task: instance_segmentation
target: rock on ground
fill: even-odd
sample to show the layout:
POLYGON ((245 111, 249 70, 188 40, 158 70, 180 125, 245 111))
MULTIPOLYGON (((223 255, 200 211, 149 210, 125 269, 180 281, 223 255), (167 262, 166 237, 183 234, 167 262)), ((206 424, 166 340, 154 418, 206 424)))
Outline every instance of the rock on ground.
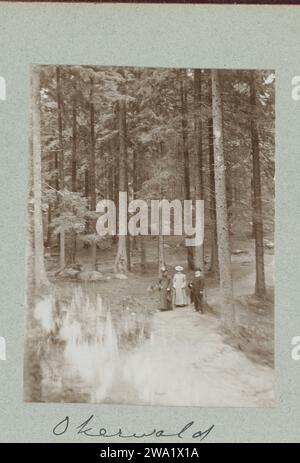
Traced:
POLYGON ((104 275, 100 272, 96 271, 85 271, 78 273, 77 278, 82 281, 101 281, 105 280, 105 279, 104 275))

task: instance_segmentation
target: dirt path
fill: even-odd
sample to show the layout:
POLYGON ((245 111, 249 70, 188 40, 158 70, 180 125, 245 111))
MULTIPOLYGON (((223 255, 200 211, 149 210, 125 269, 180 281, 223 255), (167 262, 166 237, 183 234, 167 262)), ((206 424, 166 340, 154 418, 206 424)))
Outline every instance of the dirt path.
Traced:
MULTIPOLYGON (((205 406, 264 406, 268 407, 274 405, 274 371, 271 367, 253 362, 242 352, 225 343, 221 330, 221 319, 209 313, 202 315, 196 313, 190 305, 185 308, 178 308, 169 312, 158 312, 154 314, 150 339, 146 341, 134 351, 121 356, 123 379, 129 394, 128 401, 160 405, 205 406), (130 393, 135 390, 135 395, 131 400, 130 393)), ((235 296, 253 293, 255 274, 246 269, 245 274, 235 287, 235 296)), ((273 263, 273 256, 266 256, 266 272, 267 284, 272 285, 273 263)), ((215 289, 209 289, 210 303, 216 306, 219 302, 219 292, 215 289)), ((236 257, 237 262, 245 257, 236 257)))
MULTIPOLYGON (((274 371, 271 367, 254 362, 241 351, 236 350, 224 341, 220 318, 208 313, 200 315, 190 306, 167 312, 155 312, 151 321, 150 338, 144 339, 133 349, 125 344, 118 350, 112 349, 112 343, 108 342, 105 353, 102 346, 95 348, 89 347, 85 344, 77 346, 72 357, 81 376, 81 383, 74 381, 73 372, 69 376, 69 370, 61 365, 65 394, 70 400, 99 402, 114 403, 195 406, 234 406, 249 407, 274 405, 274 371)), ((112 279, 95 287, 84 287, 84 291, 93 291, 119 306, 119 299, 129 294, 142 304, 146 302, 156 308, 158 295, 155 291, 147 292, 148 286, 156 280, 153 269, 146 274, 132 273, 127 280, 116 281, 112 279)), ((235 296, 252 295, 255 278, 253 266, 253 248, 245 255, 233 256, 234 288, 235 296)), ((221 308, 220 296, 217 282, 208 281, 207 298, 211 307, 221 308)), ((246 322, 253 326, 251 315, 258 320, 273 319, 264 313, 260 314, 246 308, 244 315, 246 322)), ((273 255, 266 255, 265 265, 267 284, 272 287, 273 255)), ((51 394, 47 392, 47 398, 56 396, 52 401, 61 401, 60 384, 56 393, 52 381, 48 380, 48 389, 55 391, 51 394)), ((112 271, 110 255, 101 262, 106 271, 112 271)), ((93 318, 84 324, 95 326, 93 318)), ((74 287, 69 287, 70 292, 74 291, 74 287)))
POLYGON ((202 406, 274 406, 273 383, 273 370, 268 367, 255 364, 242 353, 225 344, 220 333, 220 320, 213 316, 208 314, 201 315, 193 311, 192 307, 174 309, 170 312, 159 312, 154 315, 152 333, 151 338, 132 353, 127 353, 122 359, 124 379, 129 387, 134 389, 137 395, 133 401, 143 403, 163 405, 202 406))

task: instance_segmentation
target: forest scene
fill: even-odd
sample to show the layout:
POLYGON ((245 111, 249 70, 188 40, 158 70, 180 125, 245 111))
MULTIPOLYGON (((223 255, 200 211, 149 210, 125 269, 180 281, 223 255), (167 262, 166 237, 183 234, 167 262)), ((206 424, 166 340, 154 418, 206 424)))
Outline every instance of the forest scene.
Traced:
MULTIPOLYGON (((31 67, 31 102, 29 126, 26 268, 26 326, 24 364, 24 401, 31 402, 101 403, 196 406, 274 407, 274 235, 275 169, 275 73, 271 70, 238 70, 108 67, 89 65, 36 65, 31 67), (143 200, 148 206, 153 201, 203 201, 204 241, 198 246, 187 246, 186 233, 163 235, 161 222, 156 233, 124 234, 118 233, 121 218, 116 214, 117 232, 102 235, 98 233, 99 205, 109 200, 119 209, 120 192, 127 193, 128 221, 135 216, 130 201, 143 200)), ((174 226, 175 212, 170 212, 170 224, 174 226)))

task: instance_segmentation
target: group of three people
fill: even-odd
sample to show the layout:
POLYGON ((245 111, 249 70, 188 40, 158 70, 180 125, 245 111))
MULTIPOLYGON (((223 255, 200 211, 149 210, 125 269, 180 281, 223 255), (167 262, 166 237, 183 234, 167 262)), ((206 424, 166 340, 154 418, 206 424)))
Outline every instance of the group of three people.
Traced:
POLYGON ((180 266, 176 266, 175 269, 176 272, 172 278, 169 274, 168 271, 164 266, 161 270, 161 277, 158 286, 160 292, 159 307, 160 311, 168 310, 172 310, 174 306, 177 307, 182 307, 188 305, 188 288, 190 291, 190 295, 191 303, 193 303, 196 311, 203 313, 203 306, 202 306, 204 286, 204 280, 203 275, 200 269, 195 271, 194 277, 190 283, 187 283, 186 275, 183 272, 184 268, 180 266))

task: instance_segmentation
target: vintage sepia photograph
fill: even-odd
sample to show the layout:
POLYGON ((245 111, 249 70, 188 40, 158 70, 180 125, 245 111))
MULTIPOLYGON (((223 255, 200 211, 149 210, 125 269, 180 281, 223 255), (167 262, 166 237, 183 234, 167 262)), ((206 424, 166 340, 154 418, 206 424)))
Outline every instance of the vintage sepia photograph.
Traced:
POLYGON ((251 70, 114 67, 91 65, 41 65, 31 66, 31 106, 28 110, 29 127, 26 265, 25 343, 24 350, 24 402, 115 404, 217 407, 271 407, 275 405, 274 382, 274 214, 275 190, 275 70, 251 70))

